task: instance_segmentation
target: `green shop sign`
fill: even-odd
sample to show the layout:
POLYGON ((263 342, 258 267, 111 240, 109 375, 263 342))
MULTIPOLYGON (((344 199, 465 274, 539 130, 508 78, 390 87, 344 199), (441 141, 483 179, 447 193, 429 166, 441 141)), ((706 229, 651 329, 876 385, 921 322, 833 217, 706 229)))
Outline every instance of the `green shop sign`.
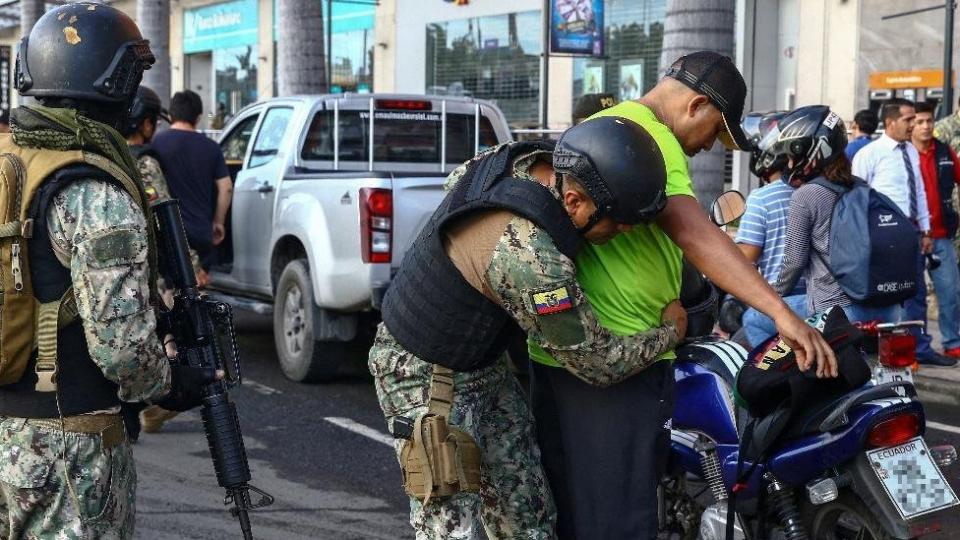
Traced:
POLYGON ((184 54, 252 44, 257 43, 258 8, 257 0, 240 0, 206 6, 194 9, 184 10, 183 39, 184 54))

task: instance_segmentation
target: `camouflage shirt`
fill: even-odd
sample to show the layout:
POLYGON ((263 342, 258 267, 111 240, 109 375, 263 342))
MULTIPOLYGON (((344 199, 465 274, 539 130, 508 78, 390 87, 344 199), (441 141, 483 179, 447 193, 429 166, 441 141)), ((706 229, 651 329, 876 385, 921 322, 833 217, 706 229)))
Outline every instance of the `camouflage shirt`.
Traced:
POLYGON ((145 154, 140 157, 137 162, 139 171, 143 181, 145 191, 149 198, 150 202, 166 200, 170 199, 171 197, 166 181, 159 162, 154 157, 145 154))
MULTIPOLYGON (((676 329, 671 323, 635 335, 618 336, 601 326, 590 304, 577 282, 574 262, 560 252, 552 238, 543 230, 528 219, 510 214, 505 228, 495 229, 499 235, 492 248, 492 257, 476 247, 484 244, 473 239, 462 249, 458 250, 456 233, 451 229, 448 251, 458 268, 463 271, 472 265, 462 263, 463 253, 474 252, 473 262, 480 260, 477 279, 472 279, 467 270, 464 277, 482 292, 502 306, 530 337, 543 347, 566 369, 589 384, 604 386, 614 384, 653 364, 661 354, 675 347, 678 342, 676 329)), ((512 175, 517 178, 536 181, 529 173, 540 151, 517 158, 512 175)), ((466 172, 466 164, 451 173, 447 186, 453 186, 466 172)), ((489 219, 497 219, 496 214, 488 214, 489 219)))
POLYGON ((960 153, 960 113, 949 116, 935 123, 934 136, 941 141, 949 145, 955 152, 960 153))
POLYGON ((57 194, 48 212, 48 230, 59 260, 70 268, 76 301, 90 355, 106 377, 119 385, 119 398, 124 401, 138 401, 159 398, 169 392, 171 375, 168 362, 156 333, 156 319, 149 297, 149 272, 147 260, 147 237, 145 216, 128 194, 113 184, 92 179, 74 182, 57 194))

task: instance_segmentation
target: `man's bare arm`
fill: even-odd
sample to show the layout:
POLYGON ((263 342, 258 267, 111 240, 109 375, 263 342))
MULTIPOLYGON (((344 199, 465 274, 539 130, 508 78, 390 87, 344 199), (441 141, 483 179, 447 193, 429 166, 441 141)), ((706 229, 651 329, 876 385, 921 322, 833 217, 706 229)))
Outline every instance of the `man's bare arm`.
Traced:
POLYGON ((217 190, 217 203, 214 217, 213 230, 213 242, 216 246, 224 239, 225 233, 225 223, 226 215, 231 203, 233 187, 231 178, 228 176, 217 179, 215 183, 217 190))
POLYGON ((657 223, 683 252, 686 258, 716 285, 774 320, 779 331, 797 351, 799 365, 805 369, 811 365, 816 365, 818 376, 837 375, 835 355, 819 333, 797 317, 743 255, 730 238, 710 221, 694 198, 687 196, 671 196, 664 211, 657 217, 657 223))
POLYGON ((744 243, 738 243, 737 246, 746 259, 751 263, 756 264, 759 260, 762 253, 762 248, 758 246, 753 245, 744 243))

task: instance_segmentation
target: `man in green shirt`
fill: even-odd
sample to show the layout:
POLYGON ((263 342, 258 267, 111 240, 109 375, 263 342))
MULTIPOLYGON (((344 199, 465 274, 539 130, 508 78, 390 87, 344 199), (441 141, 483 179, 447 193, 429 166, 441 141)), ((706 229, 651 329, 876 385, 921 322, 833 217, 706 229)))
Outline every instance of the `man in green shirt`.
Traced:
MULTIPOLYGON (((820 335, 796 316, 739 251, 728 236, 710 222, 695 198, 685 158, 710 149, 718 138, 733 150, 749 148, 739 124, 747 89, 741 75, 729 58, 705 50, 678 59, 657 86, 637 101, 626 101, 594 115, 630 118, 645 128, 659 144, 667 171, 667 206, 652 225, 639 226, 604 245, 585 248, 577 257, 578 280, 597 313, 598 322, 616 334, 630 334, 657 326, 663 307, 679 296, 682 260, 684 256, 717 285, 773 319, 779 331, 799 353, 802 370, 815 365, 819 376, 836 376, 836 362, 832 352, 820 335)), ((559 538, 655 538, 657 533, 656 488, 669 447, 669 428, 673 407, 673 371, 669 362, 659 362, 627 380, 602 389, 553 366, 558 364, 541 348, 531 343, 531 393, 543 462, 557 505, 559 538)), ((675 358, 671 350, 660 359, 675 358)))

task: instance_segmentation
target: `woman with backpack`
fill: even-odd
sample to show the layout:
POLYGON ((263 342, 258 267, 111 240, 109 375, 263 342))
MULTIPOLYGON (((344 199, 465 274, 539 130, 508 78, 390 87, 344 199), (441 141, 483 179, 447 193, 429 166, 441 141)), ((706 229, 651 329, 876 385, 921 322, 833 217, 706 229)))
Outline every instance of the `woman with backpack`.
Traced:
MULTIPOLYGON (((783 263, 775 288, 782 295, 791 292, 802 276, 807 276, 807 308, 810 313, 822 312, 833 306, 842 306, 850 321, 896 321, 899 314, 898 302, 889 295, 878 298, 870 296, 869 287, 880 289, 873 284, 850 287, 851 272, 845 272, 840 280, 833 270, 838 264, 837 253, 831 258, 831 249, 849 249, 848 246, 831 246, 850 234, 833 235, 835 209, 841 198, 856 191, 859 197, 867 197, 871 206, 863 205, 862 225, 876 217, 874 198, 879 196, 852 174, 850 162, 844 151, 847 141, 844 124, 838 115, 824 105, 800 107, 784 117, 761 145, 772 158, 786 158, 787 166, 784 173, 788 183, 802 183, 791 197, 788 214, 787 235, 783 263), (859 298, 851 296, 858 288, 867 293, 859 298)), ((867 240, 866 253, 859 258, 867 260, 861 265, 867 269, 872 258, 867 240)))

